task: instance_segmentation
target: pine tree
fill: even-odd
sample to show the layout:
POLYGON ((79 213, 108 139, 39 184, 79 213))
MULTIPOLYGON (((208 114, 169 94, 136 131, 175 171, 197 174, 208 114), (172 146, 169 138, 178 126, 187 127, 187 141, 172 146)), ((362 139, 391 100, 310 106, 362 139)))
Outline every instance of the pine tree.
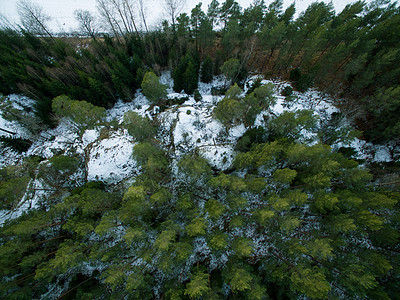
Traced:
POLYGON ((153 103, 156 103, 163 99, 165 99, 167 95, 166 88, 166 86, 160 83, 158 78, 155 74, 151 72, 147 72, 144 77, 141 85, 143 94, 153 103))
POLYGON ((205 83, 209 83, 212 81, 214 72, 213 67, 213 62, 210 56, 207 56, 203 62, 202 65, 201 69, 201 73, 200 78, 201 76, 201 81, 205 83))
POLYGON ((129 111, 124 114, 124 119, 123 126, 127 129, 129 134, 133 136, 137 141, 142 142, 155 136, 156 129, 152 121, 150 121, 148 117, 143 117, 133 111, 129 111))

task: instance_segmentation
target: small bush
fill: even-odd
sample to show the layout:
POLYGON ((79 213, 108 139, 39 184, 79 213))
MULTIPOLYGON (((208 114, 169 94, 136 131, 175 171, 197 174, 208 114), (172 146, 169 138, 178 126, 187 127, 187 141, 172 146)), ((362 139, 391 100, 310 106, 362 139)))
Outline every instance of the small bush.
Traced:
POLYGON ((232 124, 234 124, 241 120, 244 115, 244 108, 242 104, 237 100, 229 98, 224 98, 224 99, 220 101, 214 110, 215 117, 222 123, 226 126, 228 126, 232 124))
POLYGON ((147 117, 142 117, 137 112, 129 111, 124 114, 124 119, 123 126, 127 129, 129 134, 135 138, 136 140, 141 142, 151 138, 156 134, 157 130, 152 121, 147 117))
POLYGON ((225 87, 219 87, 221 88, 216 87, 212 87, 211 90, 211 94, 214 96, 221 96, 225 95, 228 89, 225 87))
POLYGON ((287 86, 282 90, 281 95, 287 97, 288 97, 292 95, 293 91, 292 87, 288 86, 287 86))
POLYGON ((232 58, 222 63, 224 64, 220 67, 220 71, 225 75, 226 79, 232 82, 235 82, 238 75, 240 71, 240 61, 237 59, 232 58))
POLYGON ((290 71, 290 80, 294 81, 294 85, 297 90, 301 92, 305 92, 308 88, 312 87, 314 83, 314 78, 315 77, 310 74, 306 74, 301 72, 299 68, 290 71))
POLYGON ((194 99, 197 103, 198 102, 202 100, 202 96, 197 88, 194 92, 194 99))
POLYGON ((167 95, 167 90, 166 92, 167 87, 159 82, 159 78, 152 72, 147 72, 144 76, 141 86, 142 90, 142 92, 152 103, 156 103, 163 99, 165 99, 167 95))
POLYGON ((72 157, 60 155, 61 156, 54 156, 48 160, 50 162, 52 167, 57 171, 62 171, 60 172, 75 170, 78 164, 78 159, 74 157, 72 157))
POLYGON ((260 87, 261 85, 262 80, 261 78, 257 78, 251 85, 247 84, 248 86, 248 92, 247 90, 246 94, 251 94, 255 89, 260 87))
POLYGON ((357 154, 358 153, 356 149, 353 147, 342 147, 338 149, 339 154, 340 153, 344 155, 343 156, 349 159, 353 159, 357 154))
POLYGON ((305 92, 308 88, 312 87, 314 83, 314 78, 312 75, 308 74, 302 74, 300 78, 296 83, 295 86, 297 90, 301 92, 305 92))
POLYGON ((189 97, 187 96, 183 97, 179 97, 181 98, 177 97, 171 98, 167 101, 167 103, 169 106, 179 104, 177 105, 181 105, 188 100, 189 100, 189 97))
POLYGON ((235 149, 236 151, 245 152, 249 151, 254 144, 265 143, 267 140, 267 134, 266 130, 262 127, 258 126, 259 127, 249 129, 245 132, 243 136, 238 139, 235 149))

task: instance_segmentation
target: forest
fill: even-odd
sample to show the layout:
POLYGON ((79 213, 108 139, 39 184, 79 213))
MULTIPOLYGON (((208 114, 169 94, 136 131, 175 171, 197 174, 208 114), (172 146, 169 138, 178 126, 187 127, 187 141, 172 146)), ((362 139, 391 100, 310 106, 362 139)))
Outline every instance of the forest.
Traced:
POLYGON ((205 10, 200 2, 189 13, 181 13, 182 0, 164 0, 168 18, 152 29, 148 26, 142 0, 97 0, 98 14, 81 10, 74 11, 81 30, 76 34, 54 34, 47 25, 49 18, 40 6, 27 0, 20 0, 21 25, 0 24, 0 298, 8 299, 400 299, 400 38, 400 8, 397 2, 388 0, 358 1, 348 4, 341 12, 335 12, 332 4, 316 1, 296 16, 295 3, 283 9, 283 0, 268 1, 256 0, 244 9, 235 0, 212 1, 205 10))

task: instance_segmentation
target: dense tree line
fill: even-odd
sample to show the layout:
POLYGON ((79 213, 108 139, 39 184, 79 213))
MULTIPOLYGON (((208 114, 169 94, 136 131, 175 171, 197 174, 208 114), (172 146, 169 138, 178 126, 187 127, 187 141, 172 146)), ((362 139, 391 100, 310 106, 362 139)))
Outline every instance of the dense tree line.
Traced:
POLYGON ((68 40, 60 39, 55 40, 37 37, 27 32, 18 33, 13 31, 0 31, 1 46, 0 71, 1 75, 0 86, 0 92, 4 94, 21 93, 35 100, 36 113, 45 123, 50 124, 54 121, 50 118, 52 114, 51 105, 52 99, 60 95, 66 95, 74 99, 84 100, 96 105, 109 108, 120 98, 127 100, 132 99, 136 89, 140 86, 143 74, 139 71, 142 66, 143 49, 140 42, 133 36, 125 43, 121 44, 106 35, 102 41, 92 41, 89 48, 82 44, 80 50, 69 44, 68 40))
MULTIPOLYGON (((99 12, 111 35, 100 38, 91 13, 83 11, 75 12, 82 31, 92 38, 87 47, 75 48, 62 39, 55 39, 45 27, 45 17, 35 26, 25 25, 25 31, 20 32, 1 30, 1 93, 21 92, 37 100, 37 112, 48 124, 52 97, 65 94, 74 99, 81 99, 100 106, 109 107, 119 98, 129 100, 140 85, 144 72, 137 69, 147 66, 157 74, 162 67, 174 70, 175 90, 193 93, 197 86, 198 72, 207 55, 213 56, 213 67, 206 67, 218 73, 222 64, 231 58, 239 61, 240 69, 263 72, 269 76, 286 76, 296 81, 298 90, 304 90, 316 84, 346 99, 340 104, 353 113, 356 123, 364 133, 364 137, 375 142, 383 142, 399 138, 399 125, 396 117, 399 112, 398 96, 399 84, 399 41, 396 37, 400 25, 399 8, 395 2, 385 1, 374 1, 368 4, 360 1, 349 4, 340 13, 335 13, 331 4, 314 2, 294 20, 295 9, 293 4, 283 11, 283 0, 275 0, 268 5, 263 1, 256 0, 245 10, 236 2, 231 0, 221 3, 213 0, 204 12, 200 3, 194 7, 189 15, 185 13, 178 15, 180 2, 176 1, 166 1, 171 20, 165 20, 158 29, 141 31, 137 27, 140 20, 133 18, 131 1, 103 1, 98 1, 99 12), (298 76, 290 76, 294 71, 298 76)), ((211 64, 209 59, 204 66, 211 64)))

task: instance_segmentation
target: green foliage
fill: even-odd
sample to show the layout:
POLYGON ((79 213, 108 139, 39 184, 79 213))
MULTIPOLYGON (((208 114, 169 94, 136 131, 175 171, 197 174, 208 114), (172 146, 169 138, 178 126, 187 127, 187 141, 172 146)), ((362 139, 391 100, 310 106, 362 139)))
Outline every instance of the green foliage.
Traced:
POLYGON ((150 101, 152 103, 156 103, 166 98, 167 94, 166 89, 167 87, 159 82, 159 78, 152 72, 147 72, 144 76, 144 77, 141 84, 142 92, 150 101))
POLYGON ((261 77, 257 77, 255 81, 254 81, 250 86, 249 83, 247 83, 248 89, 246 93, 247 94, 251 94, 254 90, 262 85, 262 79, 261 77))
POLYGON ((203 235, 206 233, 206 228, 205 219, 203 218, 194 218, 191 223, 186 226, 186 228, 188 235, 194 237, 194 236, 203 235))
POLYGON ((40 165, 37 177, 42 179, 49 185, 57 188, 62 187, 76 187, 76 182, 71 181, 69 177, 72 174, 80 167, 81 160, 77 156, 72 157, 63 155, 55 155, 46 162, 40 165))
POLYGON ((225 94, 225 97, 228 98, 238 100, 240 100, 240 97, 243 92, 243 90, 235 83, 234 85, 229 88, 225 94))
POLYGON ((187 295, 192 299, 198 298, 202 296, 206 293, 207 293, 209 289, 208 284, 208 279, 209 275, 205 273, 199 271, 192 275, 190 282, 186 284, 185 295, 187 295))
POLYGON ((232 249, 234 250, 236 255, 240 257, 248 257, 253 252, 252 243, 250 239, 239 237, 235 239, 232 245, 232 249))
POLYGON ((240 71, 240 61, 237 59, 232 58, 222 63, 224 64, 220 67, 220 71, 225 75, 226 79, 232 82, 235 82, 235 80, 238 76, 240 71))
POLYGON ((68 43, 59 38, 48 39, 33 35, 25 31, 18 32, 11 30, 1 30, 0 35, 3 56, 0 63, 2 76, 0 83, 0 92, 6 94, 19 93, 34 99, 34 114, 45 124, 54 126, 51 111, 52 99, 60 95, 66 95, 72 99, 83 99, 94 105, 109 108, 120 98, 129 99, 133 97, 133 92, 138 86, 136 79, 136 72, 141 65, 143 46, 139 40, 135 42, 135 48, 131 47, 132 39, 126 38, 127 44, 122 44, 110 39, 90 41, 90 46, 78 49, 75 48, 74 43, 68 43))
POLYGON ((215 117, 220 121, 226 126, 228 126, 237 123, 243 116, 244 112, 244 108, 242 104, 238 100, 227 98, 225 98, 219 102, 218 103, 214 110, 215 117))
POLYGON ((49 159, 49 162, 54 169, 58 171, 62 171, 74 170, 77 166, 77 158, 73 157, 65 156, 53 156, 53 157, 49 159))
POLYGON ((333 256, 332 252, 334 250, 332 246, 331 247, 332 240, 326 239, 317 239, 309 243, 308 247, 311 255, 316 258, 319 259, 324 260, 329 258, 333 256))
POLYGON ((159 235, 155 241, 154 246, 158 251, 168 251, 171 246, 173 241, 175 240, 176 232, 173 230, 165 230, 159 235))
POLYGON ((40 160, 38 157, 32 157, 24 160, 20 165, 16 166, 9 166, 0 170, 0 205, 1 209, 14 209, 21 200, 28 200, 22 198, 27 192, 29 195, 30 180, 35 177, 36 170, 40 160))
POLYGON ((207 160, 199 156, 195 155, 187 155, 183 157, 183 158, 179 160, 178 165, 180 171, 184 173, 190 178, 194 181, 200 180, 198 179, 200 178, 206 178, 210 176, 211 172, 211 166, 209 165, 207 160))
POLYGON ((298 266, 292 273, 290 277, 292 287, 296 290, 307 295, 308 296, 314 299, 317 298, 323 298, 327 297, 327 293, 332 289, 329 284, 326 280, 325 276, 316 266, 312 269, 303 267, 304 266, 298 266))
POLYGON ((267 108, 276 104, 276 100, 273 95, 274 93, 273 88, 273 84, 269 83, 268 84, 262 85, 256 88, 255 88, 253 92, 255 97, 258 101, 258 106, 262 107, 263 108, 267 108))
POLYGON ((243 120, 246 126, 249 126, 253 124, 258 114, 264 109, 266 109, 271 105, 275 105, 275 99, 273 96, 273 84, 263 85, 254 89, 253 93, 246 95, 243 99, 241 96, 243 91, 236 83, 228 89, 225 94, 225 98, 217 104, 217 106, 214 111, 215 116, 226 126, 231 123, 241 121, 243 120))
POLYGON ((127 129, 129 134, 133 136, 137 141, 142 142, 155 136, 157 130, 152 121, 147 117, 142 117, 137 112, 129 111, 124 114, 124 121, 123 126, 127 129))
POLYGON ((295 178, 297 174, 298 173, 294 170, 290 170, 292 169, 284 168, 286 169, 280 169, 276 170, 273 176, 275 181, 280 182, 286 184, 290 184, 295 178))
POLYGON ((233 267, 227 275, 227 279, 231 287, 231 288, 234 292, 238 292, 247 290, 251 288, 251 283, 253 279, 253 276, 246 269, 237 267, 233 267))
POLYGON ((238 139, 237 144, 234 149, 241 152, 246 152, 250 150, 250 149, 253 145, 261 143, 265 143, 267 140, 267 134, 266 130, 262 127, 260 126, 256 126, 258 127, 247 129, 243 136, 238 139))
POLYGON ((147 177, 156 180, 163 178, 169 173, 168 166, 168 161, 163 150, 160 148, 154 145, 149 142, 144 142, 135 145, 133 149, 133 158, 138 161, 139 164, 142 165, 147 177))
MULTIPOLYGON (((238 154, 231 169, 219 174, 197 155, 183 156, 178 164, 158 145, 147 119, 128 114, 125 124, 139 142, 134 148, 134 157, 141 166, 140 175, 133 177, 129 189, 125 184, 113 186, 87 185, 69 192, 68 175, 81 162, 72 157, 55 155, 51 162, 41 164, 38 179, 58 188, 50 198, 42 197, 36 209, 4 224, 0 231, 0 297, 6 299, 42 299, 53 285, 64 297, 77 299, 114 298, 216 299, 225 297, 242 299, 331 298, 398 299, 398 195, 370 184, 372 177, 365 168, 333 151, 328 145, 340 142, 346 145, 359 133, 345 129, 335 131, 341 116, 321 125, 320 139, 325 145, 304 138, 304 130, 316 133, 317 119, 309 112, 293 112, 270 118, 265 129, 251 128, 257 115, 275 103, 271 86, 259 86, 255 84, 244 98, 234 91, 221 101, 214 115, 226 125, 243 123, 250 128, 237 144, 238 154), (222 295, 228 285, 232 294, 222 295)), ((349 5, 335 16, 331 4, 314 3, 294 21, 294 4, 282 11, 282 1, 278 0, 266 6, 261 0, 242 10, 236 1, 212 2, 206 15, 198 4, 190 16, 182 14, 176 24, 143 34, 140 39, 129 35, 105 36, 103 40, 91 41, 89 47, 77 50, 58 39, 39 38, 24 32, 0 31, 0 93, 23 93, 35 99, 35 114, 51 124, 51 99, 60 95, 68 95, 53 112, 73 120, 80 129, 96 126, 104 115, 90 112, 93 108, 82 102, 72 109, 70 99, 84 99, 93 105, 109 107, 119 98, 130 100, 145 74, 139 70, 143 61, 158 71, 169 65, 176 66, 173 72, 175 90, 193 93, 200 64, 197 52, 185 55, 191 48, 213 54, 216 69, 220 69, 228 80, 239 83, 245 74, 241 65, 254 66, 273 76, 287 77, 289 69, 297 70, 290 74, 298 90, 305 90, 314 82, 329 92, 346 94, 342 107, 356 108, 357 124, 367 139, 378 142, 398 139, 398 117, 399 40, 395 34, 399 31, 398 4, 381 0, 370 6, 360 1, 349 5), (221 28, 216 44, 212 27, 218 22, 221 28), (262 52, 267 56, 260 66, 254 53, 262 52)), ((36 164, 29 163, 18 170, 9 167, 1 171, 0 194, 15 205, 29 187, 27 182, 36 176, 36 164)), ((211 80, 212 69, 205 62, 201 72, 202 81, 211 80)))
POLYGON ((286 86, 282 91, 282 93, 281 91, 282 96, 289 97, 293 94, 293 90, 292 87, 288 86, 286 86))
POLYGON ((26 188, 30 180, 28 176, 17 177, 13 178, 6 179, 2 176, 0 183, 0 191, 1 209, 11 209, 15 207, 21 200, 26 191, 26 188))
POLYGON ((185 79, 185 84, 184 89, 185 93, 189 94, 193 94, 194 92, 198 87, 198 70, 195 66, 193 62, 189 62, 187 67, 183 75, 185 79))
POLYGON ((317 126, 317 122, 318 118, 314 115, 312 111, 306 110, 301 110, 294 112, 288 112, 286 111, 270 121, 267 125, 269 133, 269 139, 274 140, 284 138, 291 140, 296 140, 303 136, 302 135, 301 130, 307 130, 313 132, 317 126))
POLYGON ((85 101, 81 101, 73 100, 64 95, 63 96, 59 96, 53 99, 52 108, 55 114, 60 117, 64 117, 69 119, 82 129, 85 128, 92 128, 98 124, 104 119, 106 114, 106 110, 101 107, 97 107, 85 101))
POLYGON ((193 94, 198 87, 198 82, 199 64, 196 60, 193 55, 187 53, 181 60, 178 65, 173 71, 172 76, 174 80, 174 91, 179 93, 183 90, 188 94, 193 94))
POLYGON ((202 96, 197 88, 194 92, 194 99, 197 103, 198 102, 202 100, 202 96))
POLYGON ((227 236, 223 234, 217 234, 213 236, 212 236, 209 242, 211 247, 212 248, 218 251, 218 250, 222 250, 221 251, 226 249, 228 245, 227 236))
POLYGON ((212 81, 214 73, 214 64, 210 56, 207 56, 204 60, 201 67, 200 75, 201 81, 205 83, 209 83, 212 81))
POLYGON ((20 153, 26 152, 30 147, 32 144, 32 142, 28 140, 20 138, 14 138, 10 137, 0 136, 0 143, 3 144, 4 147, 9 147, 16 151, 20 153))
POLYGON ((205 207, 206 211, 208 212, 209 216, 212 220, 215 220, 219 218, 225 212, 226 208, 223 204, 220 203, 216 200, 214 199, 210 199, 206 202, 205 207))

